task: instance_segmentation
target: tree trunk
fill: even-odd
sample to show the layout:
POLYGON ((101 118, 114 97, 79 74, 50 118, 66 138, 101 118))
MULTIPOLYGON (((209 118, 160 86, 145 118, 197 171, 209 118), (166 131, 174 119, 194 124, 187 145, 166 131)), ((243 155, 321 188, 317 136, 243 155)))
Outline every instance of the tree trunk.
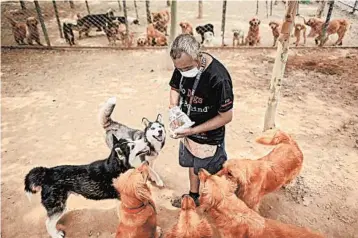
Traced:
POLYGON ((222 25, 221 29, 222 35, 222 46, 225 46, 224 38, 225 32, 226 15, 227 1, 227 0, 223 0, 223 4, 222 19, 222 25))
POLYGON ((256 15, 258 15, 259 5, 259 0, 257 0, 256 5, 256 15))
POLYGON ((91 14, 90 11, 89 5, 87 0, 85 2, 85 3, 88 14, 91 14))
POLYGON ((56 2, 55 0, 52 0, 53 5, 56 19, 58 27, 60 33, 60 37, 63 38, 63 34, 60 20, 58 11, 57 7, 56 2))
POLYGON ((268 1, 267 0, 265 1, 266 7, 266 13, 268 19, 268 1))
POLYGON ((172 0, 171 5, 171 19, 170 38, 170 42, 171 44, 174 40, 176 36, 177 30, 177 0, 172 0))
POLYGON ((334 0, 329 2, 329 7, 327 15, 322 31, 321 39, 320 40, 320 45, 318 46, 323 46, 328 39, 326 35, 326 31, 332 14, 334 4, 334 0))
POLYGON ((127 18, 127 11, 126 0, 123 0, 123 10, 125 19, 126 33, 125 43, 127 44, 124 44, 128 47, 130 47, 129 42, 130 38, 129 31, 129 26, 127 18))
POLYGON ((136 15, 136 19, 139 20, 138 9, 137 5, 137 1, 135 0, 134 0, 134 4, 136 15))
POLYGON ((271 0, 270 3, 270 16, 272 16, 273 0, 271 0))
POLYGON ((324 11, 325 6, 326 4, 326 0, 321 0, 319 3, 319 5, 316 12, 316 16, 317 18, 321 18, 324 11))
POLYGON ((275 128, 275 119, 276 111, 279 99, 279 96, 282 84, 282 81, 288 56, 290 33, 292 29, 296 13, 296 9, 299 1, 288 1, 288 5, 285 16, 285 20, 282 26, 280 36, 277 42, 277 53, 274 64, 270 86, 270 94, 266 111, 265 115, 264 126, 264 131, 275 128))
POLYGON ((118 0, 118 5, 119 11, 122 11, 122 6, 120 0, 118 0))
POLYGON ((146 0, 146 8, 147 22, 149 24, 153 23, 152 22, 150 10, 150 4, 149 0, 146 0))
POLYGON ((19 0, 20 4, 22 10, 26 10, 26 8, 25 1, 20 1, 19 0))
POLYGON ((169 8, 171 5, 170 0, 167 0, 166 3, 169 8))
POLYGON ((199 0, 198 3, 198 19, 202 19, 203 17, 203 4, 202 0, 199 0))
POLYGON ((73 1, 69 1, 70 7, 72 10, 74 7, 74 2, 73 1))

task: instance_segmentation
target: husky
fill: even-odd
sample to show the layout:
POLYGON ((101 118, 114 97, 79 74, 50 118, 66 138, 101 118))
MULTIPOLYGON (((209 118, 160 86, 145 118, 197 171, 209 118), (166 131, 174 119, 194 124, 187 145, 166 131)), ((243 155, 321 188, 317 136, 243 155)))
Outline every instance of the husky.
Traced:
POLYGON ((109 148, 112 148, 113 143, 111 140, 113 134, 118 138, 121 138, 131 140, 141 140, 145 142, 150 149, 149 153, 136 158, 132 161, 130 161, 131 165, 137 167, 145 160, 149 162, 149 171, 150 179, 155 182, 158 187, 163 187, 164 183, 160 177, 154 170, 154 162, 157 157, 159 153, 165 145, 166 133, 161 114, 158 114, 156 119, 154 122, 150 121, 146 118, 141 119, 145 127, 144 131, 130 128, 118 122, 111 119, 111 115, 115 107, 116 103, 116 98, 111 96, 103 106, 100 111, 99 116, 100 123, 106 133, 106 142, 109 148))
POLYGON ((92 200, 115 199, 120 199, 120 195, 113 186, 112 180, 133 167, 130 163, 135 157, 148 153, 150 149, 142 140, 133 141, 129 141, 125 139, 117 139, 114 135, 112 139, 114 145, 108 158, 103 160, 99 160, 89 164, 83 165, 63 165, 50 168, 42 167, 35 167, 25 176, 25 191, 30 199, 31 195, 41 191, 41 201, 47 212, 46 228, 49 234, 53 238, 64 238, 64 232, 57 230, 56 225, 58 221, 65 212, 66 202, 70 193, 81 195, 86 198, 92 200))

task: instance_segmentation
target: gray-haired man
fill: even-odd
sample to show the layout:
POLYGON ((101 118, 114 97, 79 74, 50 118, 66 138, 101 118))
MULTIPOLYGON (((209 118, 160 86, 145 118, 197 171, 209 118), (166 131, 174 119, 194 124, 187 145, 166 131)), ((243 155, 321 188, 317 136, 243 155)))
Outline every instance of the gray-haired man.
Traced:
MULTIPOLYGON (((191 120, 195 122, 194 126, 188 129, 183 130, 177 133, 175 138, 184 138, 180 143, 179 154, 179 162, 182 167, 188 167, 189 171, 190 189, 189 194, 195 201, 198 206, 199 190, 198 170, 202 168, 213 174, 219 171, 227 158, 224 145, 225 129, 225 125, 232 120, 233 98, 234 100, 231 78, 227 70, 219 61, 209 54, 200 51, 200 45, 193 36, 186 34, 181 34, 173 41, 170 52, 175 68, 169 85, 171 86, 170 95, 170 108, 176 106, 180 106, 181 110, 188 115, 191 120)), ((174 199, 173 206, 180 207, 179 199, 174 199)))

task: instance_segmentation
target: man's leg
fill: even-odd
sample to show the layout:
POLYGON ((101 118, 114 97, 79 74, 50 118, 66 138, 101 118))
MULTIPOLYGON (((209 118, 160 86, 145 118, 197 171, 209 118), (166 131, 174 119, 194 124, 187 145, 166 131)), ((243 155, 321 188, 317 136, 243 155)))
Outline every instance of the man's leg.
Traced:
POLYGON ((199 191, 200 181, 197 175, 195 175, 194 170, 195 169, 191 167, 190 169, 189 167, 189 175, 190 189, 189 194, 194 200, 197 206, 199 205, 198 201, 199 195, 199 191))

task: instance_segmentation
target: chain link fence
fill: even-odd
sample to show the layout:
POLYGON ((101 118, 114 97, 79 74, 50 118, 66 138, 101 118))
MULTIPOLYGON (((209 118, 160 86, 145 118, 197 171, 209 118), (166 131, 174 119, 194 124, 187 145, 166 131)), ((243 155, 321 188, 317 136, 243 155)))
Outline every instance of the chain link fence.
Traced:
MULTIPOLYGON (((2 18, 1 33, 2 46, 24 45, 90 47, 119 47, 123 48, 146 47, 164 47, 170 44, 169 40, 182 33, 191 34, 205 47, 246 46, 271 46, 274 36, 269 24, 273 21, 282 22, 285 10, 285 1, 268 0, 264 1, 180 1, 172 5, 170 1, 147 1, 131 0, 109 1, 53 1, 1 1, 2 18), (259 44, 250 44, 251 37, 256 37, 251 29, 253 22, 259 24, 259 44), (172 9, 176 11, 178 16, 175 23, 176 28, 171 30, 172 19, 171 14, 172 9), (170 32, 175 32, 174 37, 170 37, 170 32)), ((309 16, 316 12, 317 2, 301 1, 300 14, 309 16)))

